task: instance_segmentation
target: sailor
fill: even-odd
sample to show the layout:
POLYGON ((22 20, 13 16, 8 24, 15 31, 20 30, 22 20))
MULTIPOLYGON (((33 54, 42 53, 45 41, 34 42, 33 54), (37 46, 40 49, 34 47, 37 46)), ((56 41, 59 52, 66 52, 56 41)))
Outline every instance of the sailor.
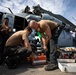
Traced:
POLYGON ((48 70, 46 71, 57 69, 57 48, 56 43, 58 36, 55 37, 56 31, 55 33, 56 30, 59 26, 60 25, 56 22, 49 20, 43 20, 36 22, 35 20, 31 20, 33 21, 30 21, 30 27, 34 29, 42 34, 42 39, 41 39, 43 44, 43 48, 46 52, 47 61, 51 60, 50 61, 50 64, 49 62, 45 68, 45 70, 48 70))
POLYGON ((21 61, 23 59, 29 57, 32 54, 32 49, 31 49, 30 43, 29 43, 28 36, 31 34, 32 30, 28 25, 24 30, 21 30, 16 32, 13 34, 7 40, 5 45, 5 49, 4 49, 4 57, 7 65, 7 64, 8 68, 13 69, 16 68, 19 61, 21 61), (18 61, 18 60, 20 60, 18 61))

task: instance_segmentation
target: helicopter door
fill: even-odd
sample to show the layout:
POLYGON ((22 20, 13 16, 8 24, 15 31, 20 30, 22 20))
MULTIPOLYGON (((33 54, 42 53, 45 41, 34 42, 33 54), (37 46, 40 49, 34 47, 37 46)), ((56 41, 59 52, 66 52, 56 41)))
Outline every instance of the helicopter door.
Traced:
POLYGON ((16 31, 23 30, 28 24, 27 20, 26 19, 21 17, 15 16, 14 23, 14 29, 15 27, 16 31))
POLYGON ((0 12, 0 25, 2 22, 3 13, 1 12, 0 12))

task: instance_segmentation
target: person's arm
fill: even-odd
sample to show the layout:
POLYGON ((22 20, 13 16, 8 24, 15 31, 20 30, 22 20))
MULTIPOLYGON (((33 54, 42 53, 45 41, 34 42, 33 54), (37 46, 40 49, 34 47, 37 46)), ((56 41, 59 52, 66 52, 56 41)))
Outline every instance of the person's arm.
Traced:
POLYGON ((24 46, 27 48, 31 49, 31 47, 28 39, 25 39, 24 42, 24 46))
POLYGON ((52 36, 51 31, 49 27, 48 26, 45 32, 46 34, 46 45, 47 45, 49 41, 52 36))
POLYGON ((9 28, 9 32, 12 32, 12 28, 10 26, 9 28))
POLYGON ((6 33, 7 29, 6 29, 5 25, 2 25, 1 33, 2 31, 2 33, 6 33))
POLYGON ((7 28, 6 26, 7 31, 7 35, 8 34, 12 32, 12 29, 9 25, 7 28))
POLYGON ((29 32, 25 33, 22 35, 22 38, 24 42, 24 46, 29 49, 31 49, 31 46, 29 42, 27 33, 29 32))
POLYGON ((46 40, 44 35, 43 34, 41 40, 43 44, 43 49, 46 50, 47 49, 46 40))
POLYGON ((43 43, 44 46, 46 46, 46 40, 44 34, 42 34, 42 38, 41 39, 43 43))
POLYGON ((48 25, 46 26, 45 35, 43 33, 42 37, 43 47, 45 49, 47 49, 47 45, 51 37, 52 37, 51 32, 51 31, 48 25))

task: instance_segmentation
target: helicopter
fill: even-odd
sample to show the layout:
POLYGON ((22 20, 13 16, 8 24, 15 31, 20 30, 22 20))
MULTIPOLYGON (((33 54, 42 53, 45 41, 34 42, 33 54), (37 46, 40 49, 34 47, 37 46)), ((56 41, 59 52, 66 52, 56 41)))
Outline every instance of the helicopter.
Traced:
MULTIPOLYGON (((9 26, 10 24, 13 29, 13 31, 17 31, 22 30, 28 25, 30 24, 28 23, 32 20, 34 20, 39 21, 44 19, 45 20, 51 20, 58 23, 60 25, 65 24, 66 26, 70 26, 70 30, 73 31, 75 31, 76 26, 68 20, 62 16, 57 14, 54 14, 50 11, 44 9, 39 6, 41 5, 36 5, 38 6, 33 6, 33 11, 32 12, 28 12, 30 9, 30 7, 28 6, 25 7, 24 11, 23 11, 19 13, 14 14, 10 8, 6 7, 8 9, 10 9, 8 10, 12 13, 11 14, 6 12, 0 12, 0 23, 2 23, 4 18, 7 17, 9 18, 9 26)), ((33 31, 29 37, 29 39, 33 39, 35 37, 35 33, 36 33, 33 29, 33 31)))
POLYGON ((27 24, 27 21, 29 23, 32 19, 38 21, 42 19, 49 20, 51 20, 57 22, 58 22, 61 26, 63 22, 66 24, 70 25, 72 28, 73 30, 75 27, 75 25, 68 20, 62 16, 60 15, 54 14, 50 11, 48 11, 40 7, 40 5, 36 5, 38 6, 33 6, 33 10, 34 8, 33 12, 29 13, 25 11, 25 9, 28 7, 29 9, 29 6, 26 6, 24 10, 24 11, 25 12, 22 12, 14 14, 10 8, 8 7, 4 7, 10 10, 9 11, 12 13, 2 12, 0 10, 0 23, 2 23, 4 18, 7 17, 9 18, 9 25, 11 25, 11 27, 16 29, 16 31, 21 30, 25 28, 27 24), (26 25, 25 26, 25 24, 26 24, 26 25))

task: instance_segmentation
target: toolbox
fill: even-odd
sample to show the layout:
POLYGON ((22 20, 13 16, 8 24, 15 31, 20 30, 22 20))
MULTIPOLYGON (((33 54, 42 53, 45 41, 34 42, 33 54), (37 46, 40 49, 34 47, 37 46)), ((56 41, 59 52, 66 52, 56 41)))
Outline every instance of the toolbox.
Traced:
POLYGON ((58 63, 58 66, 62 73, 63 72, 76 72, 76 66, 75 59, 57 59, 58 63))
POLYGON ((46 63, 46 55, 45 54, 41 52, 37 52, 35 55, 34 53, 31 59, 32 66, 33 65, 45 65, 46 63))
POLYGON ((62 47, 64 48, 60 48, 60 54, 58 60, 57 58, 58 64, 59 69, 63 72, 76 72, 76 47, 62 47))

